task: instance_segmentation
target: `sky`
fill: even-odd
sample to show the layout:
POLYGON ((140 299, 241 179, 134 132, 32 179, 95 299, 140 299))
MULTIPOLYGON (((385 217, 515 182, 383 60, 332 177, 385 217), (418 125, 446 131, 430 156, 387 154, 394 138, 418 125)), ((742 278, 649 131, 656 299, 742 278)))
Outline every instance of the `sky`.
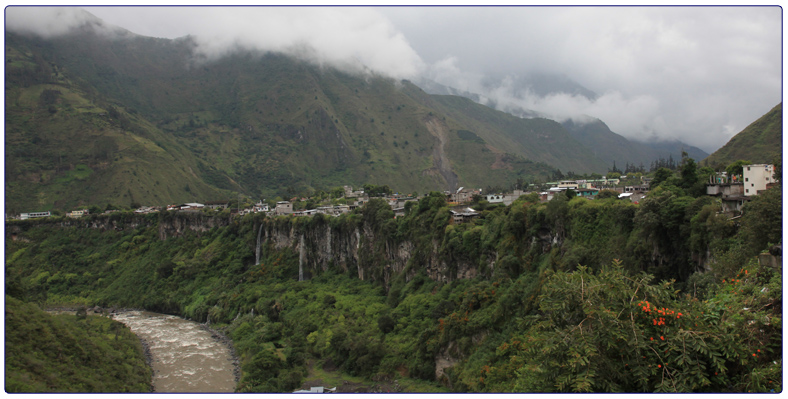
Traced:
MULTIPOLYGON (((711 153, 782 100, 782 8, 776 7, 462 7, 83 7, 106 22, 145 36, 176 38, 191 34, 198 42, 197 52, 210 59, 240 48, 283 52, 320 63, 361 72, 370 71, 398 79, 415 79, 424 75, 442 84, 481 94, 501 104, 532 110, 559 121, 569 118, 580 121, 589 116, 603 120, 614 132, 636 140, 677 139, 711 153), (542 96, 527 91, 516 95, 512 82, 533 73, 561 75, 598 94, 595 98, 559 93, 542 96), (496 85, 482 84, 491 77, 495 78, 496 85)), ((6 29, 31 31, 57 36, 86 18, 76 9, 6 8, 6 29)))

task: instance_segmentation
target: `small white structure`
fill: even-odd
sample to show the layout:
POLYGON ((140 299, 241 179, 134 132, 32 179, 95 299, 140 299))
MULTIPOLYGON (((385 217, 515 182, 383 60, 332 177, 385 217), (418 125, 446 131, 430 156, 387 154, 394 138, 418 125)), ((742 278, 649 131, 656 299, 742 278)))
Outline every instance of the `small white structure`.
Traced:
POLYGON ((187 203, 180 206, 181 211, 182 210, 193 210, 200 209, 204 208, 205 205, 200 203, 187 203))
POLYGON ((88 210, 76 210, 66 214, 67 217, 74 218, 79 218, 89 213, 88 210))
POLYGON ((20 218, 22 220, 26 220, 30 218, 35 218, 50 217, 51 213, 48 211, 44 212, 39 212, 21 213, 20 218))
POLYGON ((489 194, 485 195, 485 200, 489 203, 503 203, 504 201, 504 195, 502 194, 489 194))
POLYGON ((747 165, 743 166, 744 190, 744 196, 753 196, 758 194, 758 192, 766 189, 768 184, 777 182, 773 177, 774 173, 774 166, 766 164, 754 164, 752 165, 747 165))
POLYGON ((308 390, 298 390, 292 392, 294 393, 335 393, 337 388, 336 387, 328 389, 326 389, 321 386, 317 386, 319 387, 312 387, 308 390))
POLYGON ((263 203, 262 201, 257 201, 259 202, 254 205, 253 210, 255 213, 260 212, 267 212, 269 211, 269 207, 267 203, 263 203))
POLYGON ((293 216, 312 216, 318 213, 321 213, 316 209, 313 209, 309 210, 304 210, 291 212, 293 216))

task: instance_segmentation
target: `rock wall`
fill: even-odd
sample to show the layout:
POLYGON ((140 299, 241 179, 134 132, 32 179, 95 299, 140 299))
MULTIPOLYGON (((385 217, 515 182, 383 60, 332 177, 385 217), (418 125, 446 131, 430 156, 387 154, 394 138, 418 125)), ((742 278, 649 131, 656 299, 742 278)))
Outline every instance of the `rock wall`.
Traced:
MULTIPOLYGON (((337 267, 346 272, 351 271, 357 273, 360 280, 382 281, 387 288, 395 276, 404 273, 409 281, 420 270, 424 270, 428 277, 436 281, 449 282, 458 279, 475 278, 478 274, 478 262, 444 259, 439 252, 440 243, 433 241, 426 251, 410 240, 395 240, 377 235, 372 227, 364 224, 350 229, 332 227, 328 223, 308 226, 289 223, 274 219, 267 219, 263 222, 261 236, 254 253, 260 253, 262 246, 268 245, 277 250, 288 248, 299 254, 300 270, 313 274, 328 270, 332 266, 337 267)), ((494 253, 489 258, 489 267, 491 271, 497 257, 494 253)))
POLYGON ((200 233, 209 231, 213 228, 227 226, 231 223, 232 219, 227 217, 222 217, 207 215, 200 212, 181 212, 177 213, 167 213, 165 217, 160 218, 158 226, 159 230, 159 239, 165 240, 170 237, 177 237, 183 235, 187 230, 200 233))

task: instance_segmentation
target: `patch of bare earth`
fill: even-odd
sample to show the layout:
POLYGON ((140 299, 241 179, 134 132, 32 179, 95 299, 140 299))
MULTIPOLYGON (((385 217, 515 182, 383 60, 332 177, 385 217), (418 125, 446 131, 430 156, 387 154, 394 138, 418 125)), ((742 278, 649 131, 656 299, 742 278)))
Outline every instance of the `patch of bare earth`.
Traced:
POLYGON ((425 119, 424 123, 430 133, 438 139, 438 145, 434 147, 433 154, 433 162, 435 167, 445 179, 450 190, 454 190, 457 188, 458 178, 455 172, 451 169, 451 165, 446 150, 446 146, 448 142, 448 129, 439 119, 433 116, 425 119))
POLYGON ((513 170, 512 165, 504 161, 504 158, 507 154, 496 148, 489 145, 485 145, 495 156, 495 160, 491 166, 491 169, 496 170, 502 169, 513 170))

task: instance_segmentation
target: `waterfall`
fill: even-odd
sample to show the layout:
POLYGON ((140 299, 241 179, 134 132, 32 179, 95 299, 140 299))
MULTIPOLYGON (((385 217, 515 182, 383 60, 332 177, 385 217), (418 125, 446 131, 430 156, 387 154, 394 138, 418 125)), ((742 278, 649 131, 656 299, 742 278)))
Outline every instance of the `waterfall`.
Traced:
POLYGON ((332 247, 331 238, 332 240, 331 232, 331 228, 330 226, 326 226, 327 244, 327 262, 331 262, 333 260, 332 253, 332 247))
POLYGON ((360 240, 360 232, 358 228, 355 230, 356 242, 356 251, 357 267, 358 275, 360 280, 364 280, 364 272, 360 261, 358 261, 359 256, 360 240))
POLYGON ((263 227, 263 226, 262 222, 258 232, 256 247, 256 258, 255 265, 259 265, 260 263, 261 242, 261 235, 263 227))
POLYGON ((299 248, 299 280, 297 281, 302 281, 304 280, 303 273, 303 266, 305 254, 304 236, 303 233, 300 237, 299 248))

